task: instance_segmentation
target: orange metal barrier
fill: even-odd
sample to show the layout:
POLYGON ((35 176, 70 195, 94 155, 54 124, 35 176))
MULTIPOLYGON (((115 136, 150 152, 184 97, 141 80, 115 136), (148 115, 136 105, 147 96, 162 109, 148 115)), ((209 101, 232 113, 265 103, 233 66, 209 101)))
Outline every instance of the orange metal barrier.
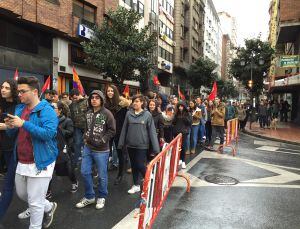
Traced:
POLYGON ((144 181, 143 188, 141 195, 142 201, 141 200, 138 229, 151 228, 162 207, 163 203, 165 202, 171 187, 177 175, 186 179, 187 183, 187 192, 191 191, 190 190, 190 180, 186 175, 182 174, 178 174, 178 165, 180 156, 182 136, 180 133, 176 138, 161 151, 148 165, 144 181))
POLYGON ((222 147, 228 147, 232 149, 232 155, 235 156, 237 152, 238 144, 238 124, 239 122, 237 118, 229 120, 227 122, 226 137, 225 142, 223 146, 219 146, 218 152, 220 152, 222 147))

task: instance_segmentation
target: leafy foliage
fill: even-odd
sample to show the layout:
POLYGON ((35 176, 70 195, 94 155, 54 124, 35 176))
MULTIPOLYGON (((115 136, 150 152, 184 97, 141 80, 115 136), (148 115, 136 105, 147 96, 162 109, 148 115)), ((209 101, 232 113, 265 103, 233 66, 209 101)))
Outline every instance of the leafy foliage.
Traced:
POLYGON ((221 79, 219 79, 218 81, 217 79, 218 95, 219 97, 223 99, 234 98, 238 97, 239 93, 239 92, 231 80, 227 80, 225 81, 221 79))
POLYGON ((271 63, 271 58, 274 52, 274 51, 271 47, 268 42, 262 42, 259 37, 255 39, 245 39, 245 47, 239 47, 235 50, 237 55, 230 64, 230 71, 231 75, 238 79, 247 89, 251 89, 248 86, 248 82, 251 78, 251 69, 250 65, 251 61, 251 55, 253 60, 253 69, 252 67, 253 73, 253 86, 251 90, 254 95, 259 95, 263 88, 264 73, 266 75, 271 63), (260 58, 264 60, 264 64, 259 66, 259 60, 260 58), (245 66, 241 66, 241 60, 245 60, 246 64, 245 66))
POLYGON ((217 66, 217 64, 210 60, 206 58, 200 57, 196 62, 191 65, 187 72, 187 77, 189 81, 190 85, 191 85, 196 89, 200 88, 202 86, 208 87, 209 86, 214 82, 217 77, 217 75, 214 71, 217 66))
POLYGON ((141 18, 142 18, 140 14, 132 10, 128 10, 120 6, 116 11, 109 11, 108 14, 101 26, 94 28, 94 35, 91 40, 82 43, 84 50, 87 54, 87 62, 98 69, 101 72, 105 73, 105 77, 110 77, 114 83, 121 83, 125 80, 133 80, 144 81, 152 66, 151 61, 151 53, 156 47, 156 34, 150 34, 148 26, 145 27, 139 30, 137 26, 141 18))

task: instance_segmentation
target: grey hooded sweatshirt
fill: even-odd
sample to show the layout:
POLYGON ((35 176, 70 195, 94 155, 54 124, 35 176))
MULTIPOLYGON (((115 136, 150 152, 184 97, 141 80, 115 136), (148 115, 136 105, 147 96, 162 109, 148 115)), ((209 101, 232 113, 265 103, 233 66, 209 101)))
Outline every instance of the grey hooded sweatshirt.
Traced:
POLYGON ((149 144, 152 143, 152 148, 154 153, 159 153, 160 151, 159 145, 157 137, 156 130, 152 116, 150 112, 146 110, 144 110, 137 115, 133 110, 129 110, 126 115, 123 126, 118 145, 118 149, 122 149, 123 145, 131 148, 144 149, 149 149, 149 144))

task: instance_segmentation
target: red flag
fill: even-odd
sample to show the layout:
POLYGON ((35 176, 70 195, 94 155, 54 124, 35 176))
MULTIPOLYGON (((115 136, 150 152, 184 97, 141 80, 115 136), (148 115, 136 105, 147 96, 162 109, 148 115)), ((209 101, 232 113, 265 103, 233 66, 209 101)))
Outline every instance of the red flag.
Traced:
POLYGON ((73 87, 78 89, 81 95, 84 95, 85 93, 84 89, 82 85, 78 75, 76 71, 74 65, 72 70, 73 72, 73 87))
POLYGON ((159 84, 160 86, 160 81, 158 80, 158 76, 156 75, 153 76, 153 81, 154 85, 158 86, 159 84))
POLYGON ((17 81, 19 76, 17 68, 16 68, 14 76, 14 80, 17 81))
POLYGON ((127 99, 129 96, 129 89, 130 91, 129 85, 126 85, 124 89, 123 93, 127 99))
POLYGON ((41 94, 42 94, 47 90, 45 89, 50 89, 50 85, 51 79, 50 75, 49 75, 43 86, 41 90, 41 94))
POLYGON ((184 94, 180 91, 180 87, 178 84, 178 95, 181 100, 185 100, 185 98, 184 94))
POLYGON ((216 82, 214 82, 212 90, 208 98, 209 101, 212 101, 216 98, 217 94, 217 86, 216 82))

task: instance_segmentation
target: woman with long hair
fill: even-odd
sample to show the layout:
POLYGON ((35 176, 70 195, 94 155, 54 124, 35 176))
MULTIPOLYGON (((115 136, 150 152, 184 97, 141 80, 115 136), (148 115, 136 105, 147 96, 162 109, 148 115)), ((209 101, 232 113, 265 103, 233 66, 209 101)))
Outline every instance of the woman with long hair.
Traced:
POLYGON ((4 125, 4 120, 7 116, 8 113, 14 115, 16 106, 19 102, 18 94, 17 89, 17 83, 14 81, 9 79, 4 81, 1 85, 0 102, 0 152, 1 156, 4 160, 7 168, 7 172, 5 178, 3 188, 1 193, 0 202, 0 221, 6 212, 11 202, 13 195, 15 177, 16 163, 13 156, 14 140, 7 135, 5 131, 7 128, 5 124, 4 125))
POLYGON ((190 113, 189 113, 185 104, 186 103, 180 102, 176 105, 176 112, 174 116, 173 123, 173 129, 174 137, 181 133, 182 134, 182 138, 181 153, 180 158, 179 165, 181 165, 182 169, 185 169, 186 168, 185 159, 185 145, 186 139, 191 127, 192 123, 192 117, 190 113))
MULTIPOLYGON (((114 117, 116 122, 116 134, 111 142, 111 150, 114 143, 115 147, 116 148, 117 148, 124 121, 128 108, 130 104, 130 101, 123 97, 119 95, 119 91, 115 85, 110 84, 106 86, 105 95, 105 107, 109 110, 110 110, 114 117)), ((116 177, 114 184, 117 185, 122 181, 123 176, 124 164, 125 164, 124 159, 123 149, 116 149, 119 163, 119 167, 117 179, 116 177)))
POLYGON ((212 132, 211 117, 211 112, 213 109, 213 101, 209 100, 207 104, 207 121, 205 125, 206 133, 206 141, 208 145, 211 140, 212 136, 212 132))
POLYGON ((119 141, 118 148, 121 149, 125 146, 127 146, 128 151, 131 163, 133 179, 133 184, 132 188, 128 192, 129 194, 133 194, 140 191, 139 178, 139 174, 141 174, 143 179, 146 172, 146 163, 147 153, 149 149, 149 146, 151 143, 153 154, 159 153, 160 150, 153 118, 150 112, 144 109, 145 107, 145 99, 143 95, 138 94, 133 97, 132 102, 132 109, 127 112, 120 137, 119 141))
MULTIPOLYGON (((161 146, 165 141, 164 138, 164 133, 163 118, 162 114, 159 110, 159 104, 154 99, 150 99, 148 103, 148 112, 149 110, 153 118, 158 140, 161 146)), ((154 155, 151 148, 150 149, 149 156, 151 156, 147 159, 151 159, 154 155)))
POLYGON ((191 136, 192 141, 190 143, 190 151, 193 155, 195 153, 197 142, 199 129, 199 125, 202 117, 202 114, 200 108, 197 107, 195 101, 191 100, 189 104, 189 111, 192 117, 192 121, 191 132, 190 131, 192 138, 191 136))

